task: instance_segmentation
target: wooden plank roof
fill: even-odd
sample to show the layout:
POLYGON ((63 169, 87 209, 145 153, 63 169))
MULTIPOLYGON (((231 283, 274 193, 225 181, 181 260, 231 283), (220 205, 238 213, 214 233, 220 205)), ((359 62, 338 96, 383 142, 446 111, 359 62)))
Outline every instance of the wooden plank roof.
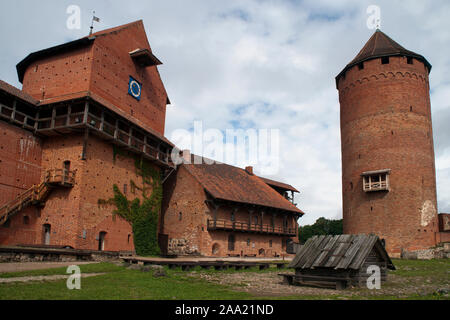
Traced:
POLYGON ((311 238, 300 248, 295 257, 289 265, 290 268, 310 269, 319 268, 346 269, 352 269, 356 270, 360 269, 372 249, 376 250, 383 260, 387 262, 388 268, 394 270, 395 268, 385 249, 382 245, 380 239, 375 235, 325 235, 315 236, 311 238))

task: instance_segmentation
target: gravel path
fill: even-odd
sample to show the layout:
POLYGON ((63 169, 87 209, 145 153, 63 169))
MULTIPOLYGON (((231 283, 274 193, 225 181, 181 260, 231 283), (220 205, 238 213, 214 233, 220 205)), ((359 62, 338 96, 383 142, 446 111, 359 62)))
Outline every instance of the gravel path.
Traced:
POLYGON ((325 297, 331 295, 339 295, 343 300, 353 295, 364 296, 362 297, 385 295, 391 295, 403 298, 413 294, 417 294, 421 295, 432 294, 441 288, 445 288, 449 291, 449 279, 441 279, 441 281, 432 280, 427 277, 409 277, 407 278, 389 274, 387 283, 382 285, 381 289, 377 290, 370 290, 366 288, 349 288, 345 290, 339 290, 301 286, 287 285, 282 282, 282 278, 278 276, 278 272, 251 272, 221 273, 207 274, 195 272, 190 272, 188 276, 202 279, 214 283, 231 286, 234 290, 248 292, 254 295, 267 297, 274 296, 320 296, 325 297))
POLYGON ((73 261, 71 262, 35 262, 5 263, 0 263, 0 273, 11 272, 27 271, 31 270, 48 269, 68 266, 73 265, 78 265, 98 263, 94 261, 87 262, 85 261, 81 262, 77 261, 73 261))
MULTIPOLYGON (((4 278, 0 278, 0 284, 5 283, 21 282, 38 281, 48 281, 66 279, 71 275, 51 275, 49 276, 30 276, 24 277, 4 278)), ((107 273, 90 273, 88 274, 81 274, 82 279, 83 278, 101 275, 105 274, 107 273)))

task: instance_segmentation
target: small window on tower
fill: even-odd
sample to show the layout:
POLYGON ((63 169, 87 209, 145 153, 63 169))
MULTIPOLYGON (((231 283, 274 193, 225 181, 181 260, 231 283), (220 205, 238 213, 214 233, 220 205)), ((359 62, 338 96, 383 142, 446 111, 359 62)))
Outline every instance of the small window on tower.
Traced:
POLYGON ((381 59, 381 63, 384 64, 389 64, 389 57, 382 57, 381 59))
POLYGON ((363 181, 363 189, 365 192, 380 191, 389 191, 389 177, 390 169, 384 169, 382 170, 374 171, 370 171, 362 173, 363 181))
POLYGON ((363 70, 364 68, 364 63, 362 62, 358 64, 358 68, 359 70, 363 70))
POLYGON ((413 64, 413 58, 411 57, 407 57, 407 64, 413 64))

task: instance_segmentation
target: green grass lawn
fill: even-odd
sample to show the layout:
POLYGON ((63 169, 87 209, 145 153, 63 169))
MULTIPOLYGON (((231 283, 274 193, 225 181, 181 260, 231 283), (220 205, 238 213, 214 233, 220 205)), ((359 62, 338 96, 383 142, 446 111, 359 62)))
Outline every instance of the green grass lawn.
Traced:
MULTIPOLYGON (((0 278, 12 278, 16 277, 37 276, 60 275, 67 275, 66 271, 68 267, 59 267, 57 268, 45 269, 16 272, 0 273, 0 278)), ((90 264, 79 265, 82 273, 104 273, 115 272, 123 270, 123 267, 110 263, 94 263, 90 264)), ((73 263, 76 264, 76 262, 73 263)))
MULTIPOLYGON (((50 300, 57 299, 91 300, 102 299, 114 300, 160 299, 169 300, 192 299, 196 300, 215 299, 379 299, 448 299, 447 297, 438 295, 430 291, 433 285, 448 288, 450 284, 450 264, 448 259, 427 261, 413 260, 393 260, 397 270, 389 273, 395 281, 389 281, 383 285, 382 290, 371 291, 365 288, 355 288, 326 295, 320 293, 313 295, 283 295, 266 297, 239 291, 236 285, 234 287, 223 285, 186 275, 185 271, 165 269, 167 276, 161 277, 154 277, 152 272, 143 272, 139 270, 131 270, 119 265, 111 263, 103 263, 80 265, 82 273, 107 273, 105 274, 81 279, 81 290, 68 290, 66 286, 66 280, 42 281, 36 281, 24 283, 8 283, 0 284, 0 299, 50 300)), ((0 278, 7 278, 44 275, 67 275, 65 267, 52 269, 17 272, 0 274, 0 278)), ((257 273, 276 272, 281 271, 273 268, 260 271, 256 268, 236 271, 232 269, 221 271, 196 268, 190 274, 208 274, 217 275, 238 272, 242 273, 249 272, 257 273)), ((292 270, 282 270, 281 272, 292 272, 292 270)))
MULTIPOLYGON (((80 265, 82 273, 95 273, 108 272, 107 274, 81 279, 81 290, 68 290, 66 286, 66 280, 0 284, 0 299, 50 300, 57 299, 72 299, 77 300, 106 299, 111 300, 120 299, 124 300, 147 299, 160 299, 164 300, 181 299, 196 299, 200 300, 213 299, 248 299, 252 297, 248 294, 234 291, 225 286, 220 286, 203 281, 191 279, 183 276, 183 272, 165 269, 168 276, 162 277, 153 277, 152 272, 143 272, 139 270, 130 270, 123 267, 108 263, 80 265)), ((39 270, 2 274, 2 278, 9 277, 66 274, 66 268, 55 268, 57 269, 39 270)))

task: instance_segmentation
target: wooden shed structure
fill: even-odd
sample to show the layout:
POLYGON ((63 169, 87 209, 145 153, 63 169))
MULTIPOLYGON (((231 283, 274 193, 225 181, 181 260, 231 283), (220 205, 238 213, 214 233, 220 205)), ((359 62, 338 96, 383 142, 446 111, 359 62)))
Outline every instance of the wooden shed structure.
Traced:
POLYGON ((368 267, 372 265, 376 265, 380 267, 381 277, 381 282, 387 281, 387 269, 395 270, 396 269, 377 235, 322 235, 310 238, 298 251, 295 258, 289 265, 290 268, 295 268, 295 275, 283 275, 290 284, 309 285, 332 287, 339 289, 345 288, 349 285, 358 286, 365 286, 367 278, 373 274, 367 272, 368 267))

